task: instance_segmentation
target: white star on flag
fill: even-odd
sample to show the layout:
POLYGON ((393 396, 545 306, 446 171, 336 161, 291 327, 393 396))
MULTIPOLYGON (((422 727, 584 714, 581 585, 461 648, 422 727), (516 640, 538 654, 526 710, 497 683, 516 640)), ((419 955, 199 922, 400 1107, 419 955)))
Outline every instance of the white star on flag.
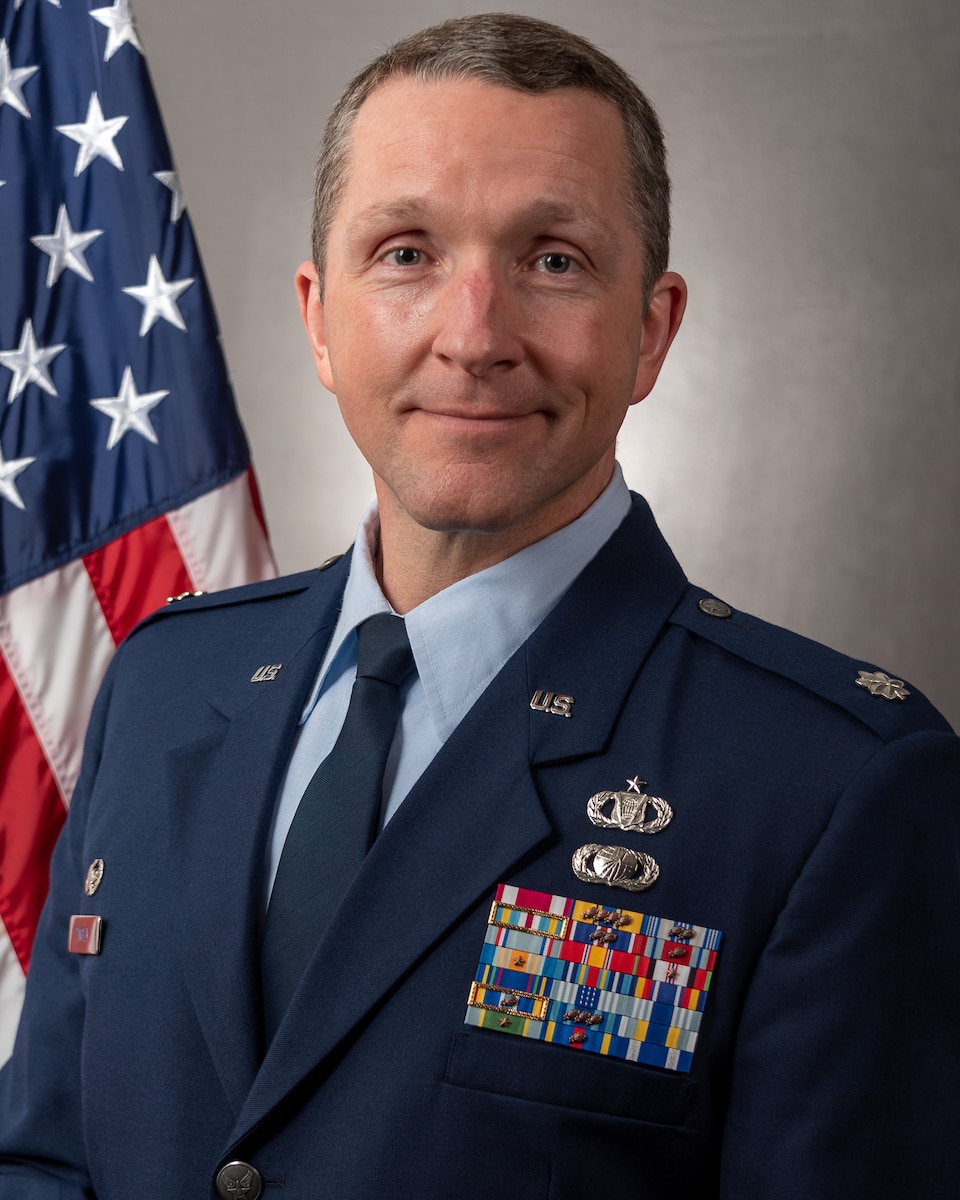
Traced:
POLYGON ((39 70, 38 65, 14 69, 11 66, 8 44, 5 39, 0 39, 0 108, 4 103, 8 104, 28 119, 32 116, 22 94, 23 85, 39 70))
POLYGON ((0 496, 21 509, 25 508, 24 504, 14 481, 19 474, 35 461, 35 457, 27 457, 10 461, 6 461, 3 456, 2 447, 0 447, 0 496))
POLYGON ((56 126, 57 130, 80 145, 73 176, 78 177, 96 157, 104 157, 118 169, 123 171, 123 163, 113 141, 129 118, 125 116, 108 119, 104 118, 97 92, 92 92, 85 122, 56 126))
MULTIPOLYGON (((15 0, 14 11, 18 11, 22 6, 25 0, 15 0)), ((60 0, 47 0, 55 7, 60 8, 61 4, 60 0)))
POLYGON ((193 277, 178 281, 166 281, 156 255, 151 255, 149 263, 147 281, 141 286, 122 288, 123 292, 132 296, 145 306, 139 333, 142 338, 158 319, 162 318, 182 330, 186 330, 186 325, 176 303, 177 297, 194 283, 193 277))
POLYGON ((86 280, 93 282, 94 278, 85 259, 84 250, 102 234, 104 230, 94 230, 79 232, 73 230, 65 204, 60 204, 55 231, 49 235, 39 235, 30 239, 33 245, 50 256, 46 284, 48 288, 52 287, 64 269, 70 269, 86 280))
POLYGON ((174 169, 167 171, 158 171, 153 173, 154 177, 172 192, 170 219, 171 223, 177 223, 184 210, 183 194, 178 174, 174 169))
POLYGON ((112 423, 107 442, 107 450, 112 449, 132 429, 154 444, 159 442, 148 415, 169 393, 166 389, 142 395, 138 394, 131 368, 128 364, 124 370, 118 396, 111 398, 94 399, 89 402, 93 407, 111 418, 112 423))
POLYGON ((103 62, 108 62, 111 58, 125 43, 129 43, 142 54, 142 48, 139 42, 129 0, 115 0, 114 6, 91 10, 90 15, 109 30, 103 62))
POLYGON ((48 366, 57 355, 66 348, 64 344, 41 348, 36 341, 31 319, 27 318, 23 326, 19 348, 0 352, 0 365, 9 368, 14 374, 8 391, 7 402, 12 403, 32 381, 53 396, 58 396, 57 391, 49 375, 48 366))

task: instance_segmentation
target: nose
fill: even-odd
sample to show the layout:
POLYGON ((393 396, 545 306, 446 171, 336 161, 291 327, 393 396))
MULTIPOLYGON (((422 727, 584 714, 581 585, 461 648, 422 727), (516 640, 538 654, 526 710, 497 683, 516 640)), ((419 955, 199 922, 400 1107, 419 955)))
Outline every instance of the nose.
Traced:
POLYGON ((508 369, 516 365, 523 356, 521 333, 522 315, 508 280, 495 264, 473 264, 454 269, 437 299, 437 330, 433 345, 434 355, 477 377, 508 369))

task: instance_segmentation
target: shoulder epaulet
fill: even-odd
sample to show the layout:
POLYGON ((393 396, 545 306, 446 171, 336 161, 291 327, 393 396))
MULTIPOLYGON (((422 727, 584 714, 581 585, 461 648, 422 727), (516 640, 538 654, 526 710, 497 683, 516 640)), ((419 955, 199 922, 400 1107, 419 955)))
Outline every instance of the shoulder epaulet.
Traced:
POLYGON ((337 555, 328 559, 318 567, 299 573, 242 585, 213 592, 189 591, 168 597, 165 604, 139 622, 129 636, 166 617, 180 613, 187 613, 254 603, 301 592, 312 585, 319 574, 339 562, 344 556, 337 555))
POLYGON ((690 585, 669 619, 755 666, 787 678, 829 702, 839 706, 888 741, 916 731, 951 731, 948 722, 915 687, 871 664, 850 658, 817 642, 737 610, 706 591, 690 585))

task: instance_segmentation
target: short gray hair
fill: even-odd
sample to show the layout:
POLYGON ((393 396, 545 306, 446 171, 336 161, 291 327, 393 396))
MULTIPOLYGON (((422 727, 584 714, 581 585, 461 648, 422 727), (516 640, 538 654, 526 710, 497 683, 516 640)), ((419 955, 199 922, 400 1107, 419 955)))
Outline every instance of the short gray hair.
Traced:
POLYGON ((622 117, 628 156, 627 201, 646 254, 642 284, 646 296, 668 264, 670 228, 670 190, 662 128, 652 104, 624 70, 589 41, 556 25, 531 17, 502 13, 487 13, 447 20, 395 43, 354 78, 336 105, 326 125, 317 164, 312 233, 312 251, 322 290, 325 273, 327 236, 344 187, 352 132, 360 107, 376 88, 393 78, 412 77, 419 81, 474 80, 534 94, 565 88, 579 88, 611 101, 622 117))

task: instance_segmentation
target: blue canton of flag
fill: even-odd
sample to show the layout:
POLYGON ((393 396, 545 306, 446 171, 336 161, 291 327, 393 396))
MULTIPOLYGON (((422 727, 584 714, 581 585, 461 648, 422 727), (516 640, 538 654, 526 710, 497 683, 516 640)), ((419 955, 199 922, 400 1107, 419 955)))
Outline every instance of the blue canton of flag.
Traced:
POLYGON ((128 0, 101 6, 76 0, 0 0, 0 485, 0 594, 245 471, 249 450, 238 418, 193 237, 128 0))

